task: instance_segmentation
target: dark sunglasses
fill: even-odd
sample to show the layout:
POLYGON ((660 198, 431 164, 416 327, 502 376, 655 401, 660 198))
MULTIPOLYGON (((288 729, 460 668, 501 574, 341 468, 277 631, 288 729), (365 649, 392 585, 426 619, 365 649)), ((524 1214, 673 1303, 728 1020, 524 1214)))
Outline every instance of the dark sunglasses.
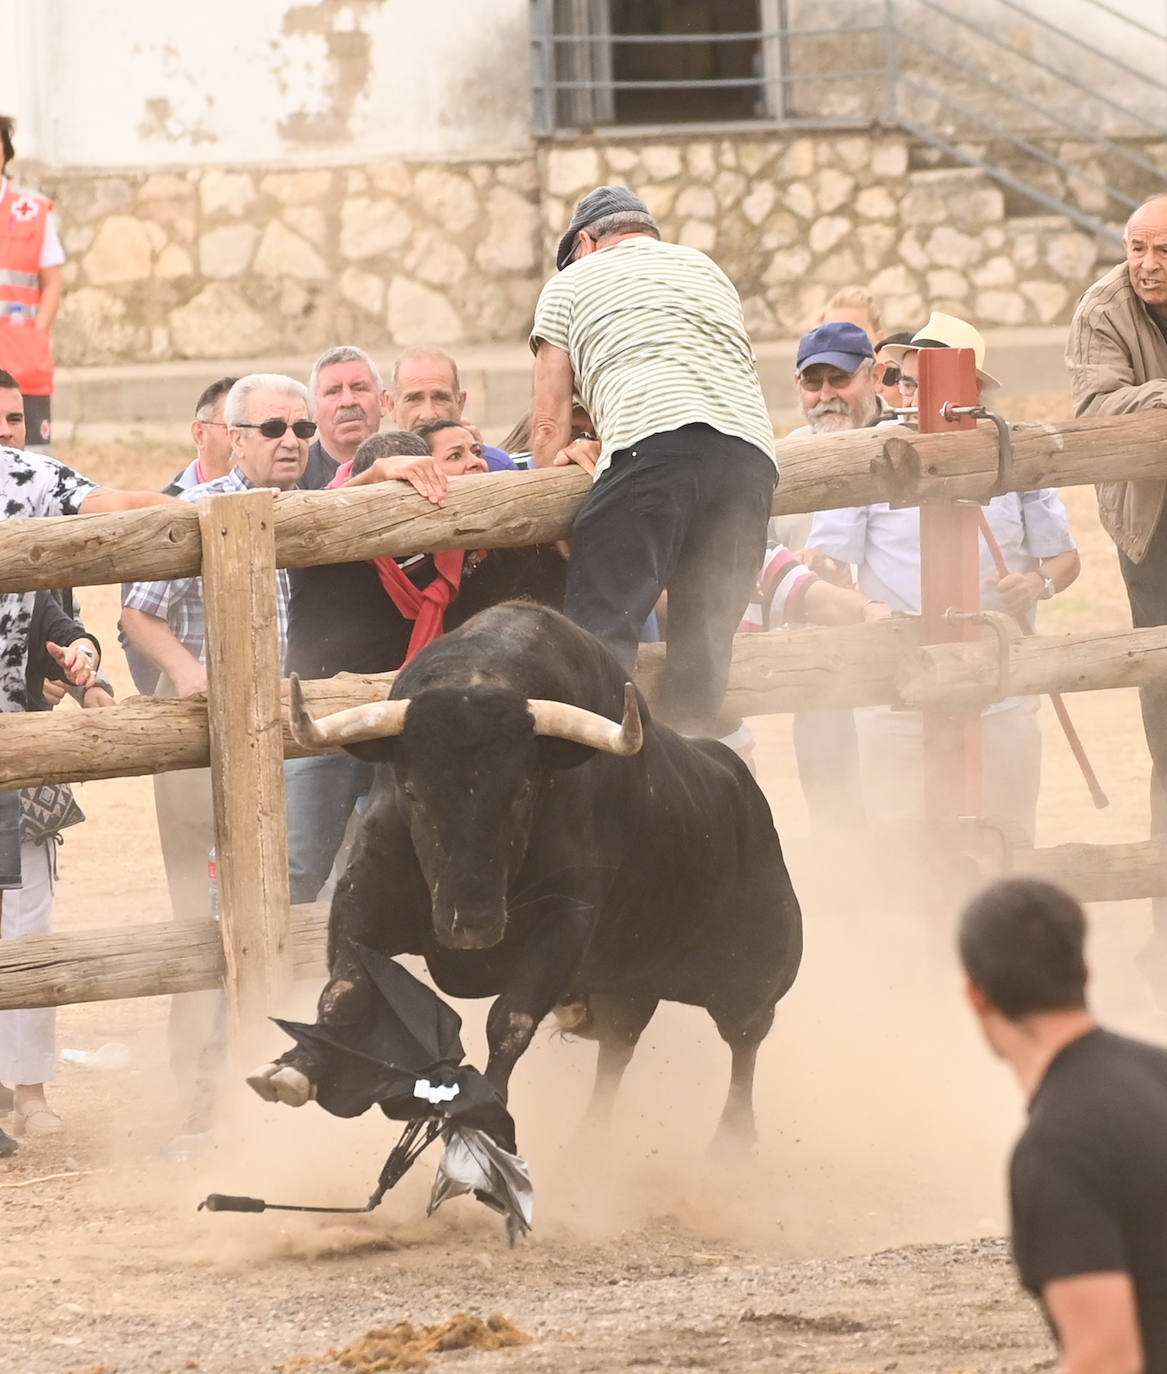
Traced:
POLYGON ((273 418, 260 423, 240 423, 234 427, 241 428, 253 428, 259 430, 262 436, 268 439, 281 439, 289 427, 297 439, 306 440, 312 438, 317 433, 317 424, 309 420, 298 420, 290 425, 283 419, 273 418))
POLYGON ((901 369, 891 364, 886 364, 883 375, 881 385, 892 387, 898 386, 901 380, 902 374, 901 369))

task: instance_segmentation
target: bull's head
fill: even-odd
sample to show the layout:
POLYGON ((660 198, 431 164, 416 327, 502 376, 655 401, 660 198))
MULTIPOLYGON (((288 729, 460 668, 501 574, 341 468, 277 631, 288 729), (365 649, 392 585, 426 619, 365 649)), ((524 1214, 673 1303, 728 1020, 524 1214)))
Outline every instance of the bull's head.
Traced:
POLYGON ((290 716, 292 735, 304 747, 352 746, 371 741, 385 742, 376 752, 380 761, 392 761, 400 805, 404 808, 417 858, 432 895, 434 933, 443 945, 464 950, 496 945, 506 932, 508 888, 525 855, 535 806, 540 791, 554 771, 585 761, 595 751, 631 756, 641 748, 643 734, 635 687, 625 684, 623 719, 620 724, 580 707, 554 700, 532 700, 507 687, 431 688, 414 699, 389 700, 344 710, 315 721, 304 701, 298 678, 291 677, 290 716))

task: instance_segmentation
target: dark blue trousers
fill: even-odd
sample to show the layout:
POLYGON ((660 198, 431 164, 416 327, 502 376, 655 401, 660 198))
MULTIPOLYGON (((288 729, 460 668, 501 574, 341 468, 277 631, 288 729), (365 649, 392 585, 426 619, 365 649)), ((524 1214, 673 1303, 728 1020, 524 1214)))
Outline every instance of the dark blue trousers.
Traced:
POLYGON ((774 465, 756 446, 698 423, 652 436, 616 454, 582 506, 573 527, 565 603, 565 614, 606 643, 631 674, 635 664, 639 632, 663 589, 668 591, 666 626, 667 657, 658 712, 666 722, 688 734, 720 736, 736 723, 721 716, 734 637, 763 560, 776 476, 774 465))

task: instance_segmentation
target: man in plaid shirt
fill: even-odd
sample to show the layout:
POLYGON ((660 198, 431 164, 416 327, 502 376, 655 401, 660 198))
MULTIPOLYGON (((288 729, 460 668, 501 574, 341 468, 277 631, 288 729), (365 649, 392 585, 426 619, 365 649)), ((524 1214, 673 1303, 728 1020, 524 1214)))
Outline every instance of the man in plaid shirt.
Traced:
MULTIPOLYGON (((297 486, 307 463, 309 442, 317 428, 309 417, 309 395, 302 383, 278 374, 253 374, 237 381, 228 394, 223 412, 235 464, 227 474, 182 492, 179 499, 196 502, 204 495, 269 487, 287 490, 297 486)), ((155 696, 178 697, 206 691, 205 624, 202 578, 130 584, 123 593, 123 625, 128 640, 162 672, 155 696)), ((174 920, 189 923, 208 919, 208 854, 215 842, 209 768, 158 774, 154 779, 157 819, 174 920)), ((193 1094, 197 1086, 197 1058, 210 1033, 215 1000, 215 993, 189 993, 173 998, 170 1022, 170 1063, 181 1087, 193 1094)), ((288 574, 278 570, 278 615, 282 662, 286 641, 288 617, 288 574)), ((187 1127, 201 1130, 203 1123, 190 1122, 187 1127)))

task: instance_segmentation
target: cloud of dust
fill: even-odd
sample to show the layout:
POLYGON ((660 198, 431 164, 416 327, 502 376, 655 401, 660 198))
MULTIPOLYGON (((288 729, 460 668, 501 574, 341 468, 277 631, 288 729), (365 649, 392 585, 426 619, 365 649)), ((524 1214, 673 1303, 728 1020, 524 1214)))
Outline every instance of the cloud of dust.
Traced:
MULTIPOLYGON (((965 1003, 953 943, 956 899, 921 876, 916 892, 893 901, 848 841, 812 838, 793 782, 768 786, 802 906, 806 946, 801 972, 761 1050, 756 1085, 759 1144, 751 1157, 708 1154, 728 1085, 730 1053, 702 1010, 665 1004, 646 1030, 621 1090, 610 1135, 591 1134, 582 1124, 594 1073, 595 1045, 542 1028, 512 1077, 511 1107, 536 1189, 536 1238, 606 1240, 649 1225, 665 1237, 673 1226, 681 1249, 745 1246, 807 1259, 1004 1232, 1006 1157, 1025 1110, 1009 1070, 991 1056, 965 1003)), ((259 1196, 269 1201, 359 1207, 368 1196, 400 1128, 373 1111, 355 1122, 332 1118, 313 1104, 298 1110, 264 1104, 244 1086, 241 1071, 226 1087, 227 1122, 211 1152, 181 1165, 142 1157, 144 1129, 166 1139, 158 1096, 119 1118, 122 1135, 109 1141, 111 1159, 135 1165, 85 1182, 91 1198, 156 1217, 167 1248, 188 1262, 230 1269, 263 1260, 384 1251, 430 1245, 494 1245, 502 1238, 502 1221, 472 1200, 454 1201, 429 1220, 424 1212, 441 1148, 435 1144, 373 1214, 359 1216, 195 1214, 196 1203, 210 1191, 259 1196)), ((1146 930, 1146 903, 1097 907, 1091 948, 1096 1007, 1104 1020, 1130 1033, 1167 1038, 1132 961, 1146 930)), ((484 1067, 486 1002, 457 1002, 468 1060, 484 1067)), ((153 1067, 144 1055, 142 1068, 154 1083, 168 1082, 163 1037, 155 1036, 153 1067)), ((300 985, 287 1015, 312 1021, 316 986, 300 985)), ((263 1054, 278 1054, 287 1042, 274 1026, 263 1054)))

